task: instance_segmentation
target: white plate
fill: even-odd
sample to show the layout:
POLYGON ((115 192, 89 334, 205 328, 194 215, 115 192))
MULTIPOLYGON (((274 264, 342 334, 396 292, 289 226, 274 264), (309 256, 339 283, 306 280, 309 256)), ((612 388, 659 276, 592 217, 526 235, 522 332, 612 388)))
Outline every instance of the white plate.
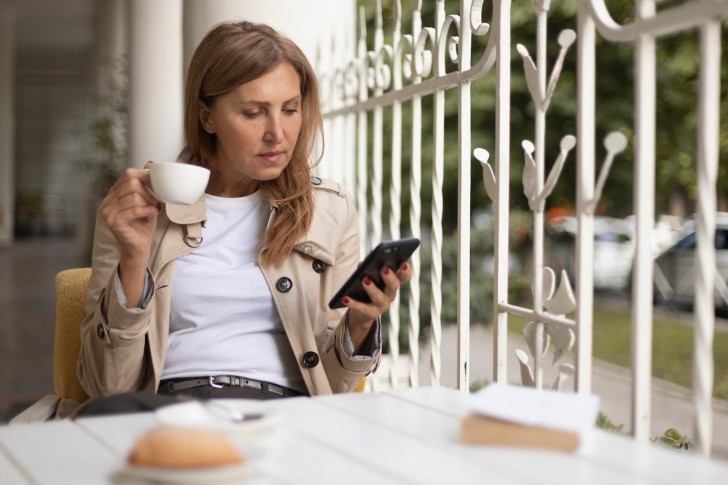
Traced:
POLYGON ((270 431, 280 420, 280 414, 266 408, 257 400, 223 399, 210 401, 191 401, 162 407, 154 412, 161 423, 171 426, 197 428, 231 434, 242 435, 256 433, 262 431, 270 431), (236 416, 241 413, 253 419, 236 420, 236 416))
POLYGON ((250 476, 258 472, 258 468, 252 463, 246 462, 238 465, 234 465, 204 468, 186 469, 171 469, 147 467, 128 466, 122 470, 116 482, 123 483, 125 479, 143 480, 157 483, 178 484, 188 484, 197 483, 201 484, 220 483, 239 483, 240 479, 250 476))

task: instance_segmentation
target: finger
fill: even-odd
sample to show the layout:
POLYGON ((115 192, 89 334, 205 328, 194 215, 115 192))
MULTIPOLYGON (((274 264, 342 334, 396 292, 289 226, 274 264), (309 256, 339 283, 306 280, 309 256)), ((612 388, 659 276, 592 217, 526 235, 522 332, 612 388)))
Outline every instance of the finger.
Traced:
MULTIPOLYGON (((369 297, 371 303, 367 304, 372 307, 371 313, 381 314, 387 311, 393 298, 386 293, 386 285, 384 290, 379 289, 375 283, 369 277, 365 277, 361 284, 369 297)), ((391 277, 391 270, 390 275, 391 277)))
POLYGON ((138 221, 150 222, 160 212, 156 206, 138 206, 138 205, 119 210, 108 210, 103 212, 102 216, 109 227, 114 231, 128 227, 138 221))
POLYGON ((382 278, 385 283, 385 287, 384 292, 389 300, 389 302, 393 301, 396 297, 397 292, 400 286, 400 282, 399 275, 392 270, 392 269, 385 265, 380 271, 382 278))
POLYGON ((139 194, 145 199, 148 204, 156 204, 157 200, 152 193, 149 187, 150 183, 149 173, 142 170, 134 170, 134 172, 125 173, 112 187, 106 197, 110 201, 120 200, 133 193, 139 194))
MULTIPOLYGON (((151 206, 159 208, 159 202, 142 187, 129 187, 128 190, 120 190, 108 195, 102 203, 103 207, 110 211, 115 212, 126 210, 132 207, 139 206, 151 206)), ((141 182, 137 182, 130 185, 137 185, 141 182)))
POLYGON ((413 275, 412 266, 406 262, 403 262, 399 267, 397 271, 397 275, 399 279, 400 283, 405 283, 410 281, 413 275))
POLYGON ((154 200, 151 202, 141 194, 132 192, 118 198, 112 199, 105 199, 101 209, 102 216, 110 227, 120 227, 120 225, 130 224, 135 220, 149 217, 158 214, 161 208, 159 203, 154 200))

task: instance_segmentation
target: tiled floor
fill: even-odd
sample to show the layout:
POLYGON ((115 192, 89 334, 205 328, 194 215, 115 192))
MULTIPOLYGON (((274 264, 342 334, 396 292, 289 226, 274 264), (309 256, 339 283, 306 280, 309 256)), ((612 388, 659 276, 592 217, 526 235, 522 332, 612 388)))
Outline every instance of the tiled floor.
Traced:
POLYGON ((53 354, 55 302, 54 276, 60 271, 69 268, 89 265, 88 256, 82 256, 74 237, 37 238, 17 239, 11 248, 0 248, 0 422, 4 422, 44 395, 53 393, 53 354))

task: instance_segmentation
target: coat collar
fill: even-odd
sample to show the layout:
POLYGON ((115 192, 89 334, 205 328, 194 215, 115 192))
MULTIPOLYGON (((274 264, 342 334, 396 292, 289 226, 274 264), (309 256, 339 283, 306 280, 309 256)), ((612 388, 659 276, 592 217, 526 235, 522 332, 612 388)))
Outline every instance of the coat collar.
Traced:
MULTIPOLYGON (((335 232, 330 229, 336 226, 337 221, 333 220, 330 213, 317 208, 314 213, 313 220, 308 232, 293 246, 295 250, 330 265, 335 263, 338 243, 335 239, 335 232)), ((206 219, 206 207, 204 193, 198 201, 191 205, 166 204, 167 217, 174 223, 181 225, 202 224, 206 219)), ((195 163, 187 147, 185 147, 177 158, 177 163, 195 163)), ((277 207, 272 204, 270 208, 270 216, 268 226, 273 221, 277 212, 277 207)), ((322 183, 321 179, 317 179, 317 186, 322 183)), ((316 198, 316 205, 322 202, 316 198)))
POLYGON ((168 218, 173 222, 182 225, 200 223, 206 220, 206 209, 205 196, 203 194, 198 201, 191 205, 172 204, 170 203, 166 204, 166 210, 168 218))
MULTIPOLYGON (((336 231, 332 231, 330 227, 335 227, 336 221, 328 220, 329 213, 316 209, 310 229, 294 246, 295 250, 321 261, 328 265, 334 265, 337 243, 335 239, 336 231)), ((166 204, 166 213, 170 221, 181 226, 186 226, 203 223, 206 219, 206 207, 204 194, 197 202, 191 205, 166 204)), ((277 208, 271 204, 268 226, 272 222, 277 212, 277 208)))

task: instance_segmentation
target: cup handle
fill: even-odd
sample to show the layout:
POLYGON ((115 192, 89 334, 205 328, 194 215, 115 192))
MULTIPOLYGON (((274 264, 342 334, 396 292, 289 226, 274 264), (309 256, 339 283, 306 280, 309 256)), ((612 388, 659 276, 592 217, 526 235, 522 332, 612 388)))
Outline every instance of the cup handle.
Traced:
MULTIPOLYGON (((151 185, 147 186, 147 189, 158 201, 163 202, 161 198, 153 191, 151 184, 151 180, 150 179, 150 184, 151 185)), ((151 174, 151 170, 147 168, 144 169, 144 171, 151 174)))

